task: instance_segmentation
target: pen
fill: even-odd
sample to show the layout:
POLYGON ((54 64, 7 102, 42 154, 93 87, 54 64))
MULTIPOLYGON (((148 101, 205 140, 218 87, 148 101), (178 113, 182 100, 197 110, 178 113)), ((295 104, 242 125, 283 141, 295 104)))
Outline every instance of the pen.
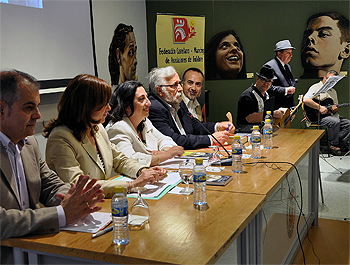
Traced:
POLYGON ((92 235, 92 238, 95 238, 104 234, 113 230, 113 226, 112 226, 110 227, 109 227, 96 233, 92 235))
POLYGON ((230 127, 230 124, 229 124, 227 129, 225 130, 228 131, 230 127))

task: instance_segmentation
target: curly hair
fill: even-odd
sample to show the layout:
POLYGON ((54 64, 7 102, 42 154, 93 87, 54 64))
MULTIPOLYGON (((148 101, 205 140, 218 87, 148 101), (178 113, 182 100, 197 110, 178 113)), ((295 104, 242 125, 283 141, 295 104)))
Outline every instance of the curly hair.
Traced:
POLYGON ((124 51, 126 42, 126 36, 131 32, 133 32, 133 27, 130 25, 126 25, 122 23, 121 23, 115 28, 114 33, 109 49, 108 61, 109 65, 109 70, 111 78, 111 84, 113 85, 117 85, 119 81, 119 79, 120 73, 118 60, 117 55, 117 48, 118 48, 122 51, 124 51))
MULTIPOLYGON (((134 113, 134 100, 137 88, 139 87, 143 87, 142 83, 135 81, 131 80, 120 84, 117 86, 112 95, 110 102, 111 110, 107 113, 109 114, 106 120, 105 124, 107 125, 110 120, 114 123, 119 121, 126 117, 131 117, 134 113), (131 112, 130 114, 127 114, 127 109, 130 108, 131 112)), ((138 131, 142 131, 144 127, 144 123, 142 121, 138 126, 138 131)))

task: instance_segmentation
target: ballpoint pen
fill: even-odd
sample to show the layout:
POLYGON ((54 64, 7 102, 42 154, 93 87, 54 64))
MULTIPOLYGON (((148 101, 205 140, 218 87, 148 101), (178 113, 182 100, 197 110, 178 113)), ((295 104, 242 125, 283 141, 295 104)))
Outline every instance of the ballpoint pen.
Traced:
POLYGON ((95 238, 104 234, 113 230, 113 226, 111 226, 98 232, 92 235, 92 238, 95 238))
POLYGON ((230 125, 231 124, 229 124, 226 130, 227 131, 229 131, 230 125))

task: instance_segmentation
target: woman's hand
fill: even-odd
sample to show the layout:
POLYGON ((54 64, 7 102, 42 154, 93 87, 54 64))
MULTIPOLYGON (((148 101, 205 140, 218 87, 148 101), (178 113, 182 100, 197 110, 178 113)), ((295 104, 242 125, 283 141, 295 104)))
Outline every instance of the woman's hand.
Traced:
POLYGON ((138 178, 133 181, 133 186, 136 187, 141 187, 147 184, 148 183, 153 184, 153 183, 163 179, 167 176, 167 170, 164 169, 158 166, 154 166, 156 167, 142 169, 138 178))
POLYGON ((178 157, 182 156, 182 155, 184 152, 184 148, 181 146, 174 146, 172 147, 165 152, 169 154, 169 158, 178 157))

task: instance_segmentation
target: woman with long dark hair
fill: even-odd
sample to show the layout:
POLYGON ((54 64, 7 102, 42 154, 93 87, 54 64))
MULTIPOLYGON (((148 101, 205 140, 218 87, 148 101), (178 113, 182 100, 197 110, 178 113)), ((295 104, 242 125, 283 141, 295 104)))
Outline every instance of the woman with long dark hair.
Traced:
POLYGON ((205 72, 206 80, 231 79, 245 79, 246 77, 245 55, 244 54, 243 47, 239 38, 234 30, 227 30, 218 33, 209 40, 205 47, 205 72))
POLYGON ((110 109, 109 103, 111 96, 111 87, 106 81, 90 75, 85 74, 77 76, 69 83, 58 104, 58 117, 50 121, 45 127, 43 132, 44 136, 48 138, 46 146, 46 161, 48 165, 52 170, 56 171, 59 177, 66 182, 76 182, 80 175, 84 174, 98 179, 97 183, 100 183, 107 198, 113 195, 114 186, 119 185, 123 185, 129 190, 135 186, 142 186, 149 182, 153 182, 162 178, 166 175, 166 171, 159 167, 154 167, 149 169, 133 160, 128 158, 121 152, 109 141, 108 136, 102 124, 105 120, 107 113, 110 109), (136 179, 130 182, 112 181, 107 179, 113 176, 114 172, 120 173, 136 179))
POLYGON ((112 110, 109 112, 110 116, 110 120, 106 127, 107 132, 111 142, 116 144, 117 148, 130 158, 132 158, 148 166, 153 166, 176 156, 181 156, 184 151, 183 147, 179 146, 169 137, 164 135, 156 129, 148 118, 150 102, 146 92, 142 84, 136 81, 126 81, 116 87, 110 102, 112 110))

